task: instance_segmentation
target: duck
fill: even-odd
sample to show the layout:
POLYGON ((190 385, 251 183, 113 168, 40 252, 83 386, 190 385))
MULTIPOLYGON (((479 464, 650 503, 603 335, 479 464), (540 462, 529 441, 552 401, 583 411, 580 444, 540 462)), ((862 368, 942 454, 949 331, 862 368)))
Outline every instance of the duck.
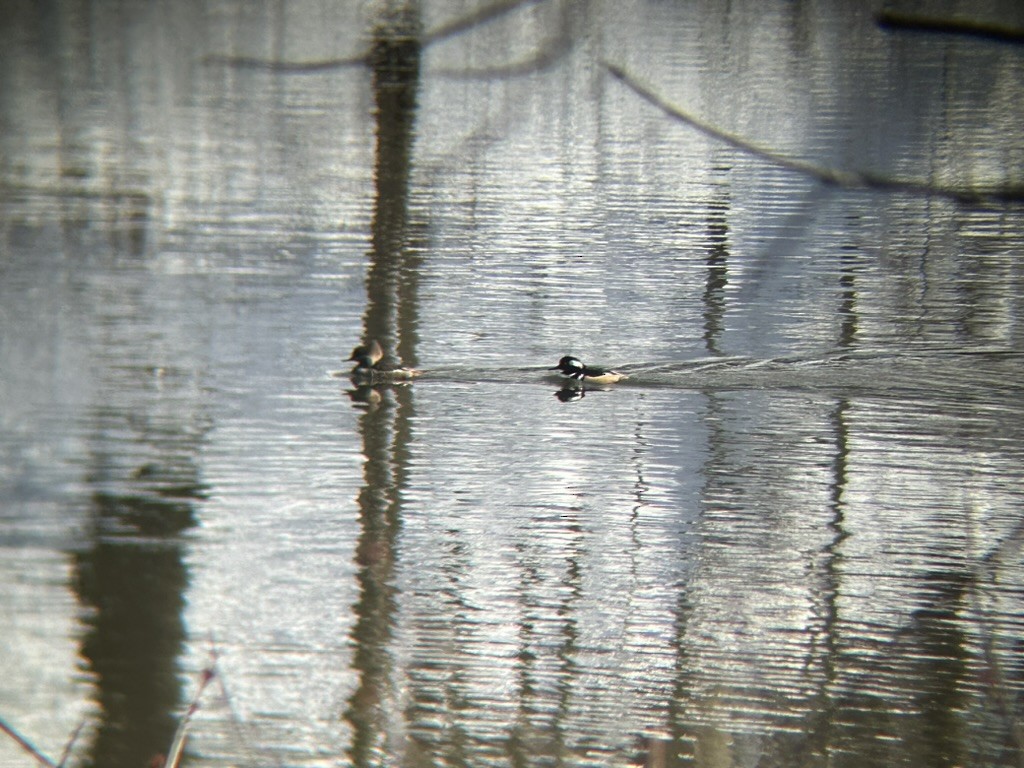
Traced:
POLYGON ((594 384, 608 384, 617 382, 630 378, 625 374, 614 370, 597 367, 586 366, 577 357, 566 355, 561 358, 556 366, 549 370, 557 370, 568 378, 578 382, 594 384))
POLYGON ((384 360, 384 352, 380 345, 375 339, 371 339, 366 345, 359 345, 354 348, 348 360, 356 363, 349 376, 357 382, 366 383, 401 382, 408 381, 422 374, 420 370, 403 367, 384 360))

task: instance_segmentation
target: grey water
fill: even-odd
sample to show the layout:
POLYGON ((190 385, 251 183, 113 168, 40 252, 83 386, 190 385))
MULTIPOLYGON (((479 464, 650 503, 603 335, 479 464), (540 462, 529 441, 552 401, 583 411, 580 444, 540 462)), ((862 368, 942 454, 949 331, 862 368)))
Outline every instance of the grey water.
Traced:
MULTIPOLYGON (((1024 765, 1024 211, 1014 195, 967 197, 948 191, 1019 189, 1024 168, 1024 50, 986 37, 882 29, 870 3, 381 3, 81 2, 9 3, 0 30, 0 719, 57 764, 137 768, 167 751, 192 702, 183 765, 520 766, 941 766, 1024 765), (686 123, 639 95, 637 84, 718 131, 799 163, 904 181, 912 190, 833 187, 686 123), (355 386, 343 375, 351 348, 372 336, 423 377, 408 385, 355 386), (628 373, 622 384, 565 388, 550 368, 565 353, 628 373)), ((1024 13, 1016 2, 944 4, 943 14, 1021 30, 1024 13)), ((28 749, 0 732, 0 766, 34 764, 28 749)))

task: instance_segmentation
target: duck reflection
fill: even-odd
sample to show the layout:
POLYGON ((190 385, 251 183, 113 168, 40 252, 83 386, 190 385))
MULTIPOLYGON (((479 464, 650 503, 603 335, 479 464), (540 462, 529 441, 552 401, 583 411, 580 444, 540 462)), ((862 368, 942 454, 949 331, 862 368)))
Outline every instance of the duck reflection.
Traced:
POLYGON ((355 407, 365 410, 374 410, 379 407, 383 401, 385 395, 384 390, 387 388, 383 386, 375 386, 367 384, 345 390, 347 394, 355 407))
POLYGON ((555 391, 554 396, 562 402, 574 402, 583 399, 588 393, 597 392, 608 392, 614 388, 607 386, 584 386, 576 384, 568 384, 555 391))
POLYGON ((556 398, 557 398, 562 402, 571 402, 583 399, 586 393, 585 389, 581 387, 566 386, 558 390, 554 393, 556 398))

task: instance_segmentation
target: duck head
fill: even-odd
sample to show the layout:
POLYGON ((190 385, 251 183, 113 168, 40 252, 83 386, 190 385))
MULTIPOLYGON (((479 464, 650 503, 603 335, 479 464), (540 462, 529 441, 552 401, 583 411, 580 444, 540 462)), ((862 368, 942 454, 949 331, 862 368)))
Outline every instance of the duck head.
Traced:
POLYGON ((549 370, 558 370, 564 373, 569 374, 583 370, 585 365, 576 357, 567 355, 562 357, 556 366, 549 370))
POLYGON ((367 367, 372 367, 384 357, 382 348, 375 339, 371 339, 366 345, 361 345, 354 348, 348 360, 355 361, 360 365, 367 367))

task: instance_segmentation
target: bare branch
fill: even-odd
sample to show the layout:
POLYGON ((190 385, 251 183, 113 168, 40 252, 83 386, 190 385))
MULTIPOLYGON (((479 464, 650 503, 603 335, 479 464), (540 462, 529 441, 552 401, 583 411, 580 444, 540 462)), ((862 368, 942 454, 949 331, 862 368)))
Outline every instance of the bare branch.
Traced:
POLYGON ((609 73, 650 104, 672 119, 687 125, 710 137, 776 165, 809 177, 823 184, 847 189, 890 191, 922 196, 943 197, 966 203, 1024 201, 1024 186, 973 188, 942 187, 919 182, 891 178, 867 172, 847 171, 825 167, 783 155, 724 131, 676 107, 655 91, 635 78, 620 67, 605 63, 605 67, 609 73))
POLYGON ((69 738, 62 753, 60 760, 57 764, 57 768, 63 768, 67 763, 71 755, 75 744, 85 725, 84 721, 78 724, 69 738))
POLYGON ((189 706, 178 725, 166 758, 165 764, 166 768, 178 768, 183 751, 188 728, 192 718, 198 709, 202 695, 206 687, 216 674, 212 663, 202 671, 197 689, 189 706))
POLYGON ((47 768, 55 768, 53 761, 40 751, 30 742, 11 726, 2 719, 0 719, 0 730, 5 733, 20 746, 23 750, 37 761, 40 765, 47 766, 47 768))
POLYGON ((425 34, 421 40, 424 47, 436 42, 452 37, 474 28, 490 22, 521 7, 534 4, 544 0, 499 0, 463 17, 456 19, 425 34))
POLYGON ((241 69, 250 69, 274 72, 302 74, 307 73, 317 73, 326 71, 365 66, 369 60, 369 53, 356 57, 303 62, 295 62, 277 61, 250 57, 208 56, 203 59, 203 63, 209 65, 219 64, 241 69))
MULTIPOLYGON (((203 59, 205 65, 219 64, 242 69, 252 69, 278 73, 305 74, 312 74, 341 69, 366 66, 372 62, 372 50, 359 55, 345 58, 294 62, 263 59, 255 57, 208 56, 203 59)), ((423 35, 420 40, 421 46, 425 47, 458 35, 499 18, 524 6, 536 4, 545 0, 498 0, 493 3, 483 7, 472 13, 449 22, 423 35)))
POLYGON ((974 37, 988 41, 1019 45, 1024 44, 1024 30, 1014 29, 998 25, 969 21, 962 21, 895 12, 886 10, 879 13, 875 18, 879 27, 886 30, 918 32, 974 37))

